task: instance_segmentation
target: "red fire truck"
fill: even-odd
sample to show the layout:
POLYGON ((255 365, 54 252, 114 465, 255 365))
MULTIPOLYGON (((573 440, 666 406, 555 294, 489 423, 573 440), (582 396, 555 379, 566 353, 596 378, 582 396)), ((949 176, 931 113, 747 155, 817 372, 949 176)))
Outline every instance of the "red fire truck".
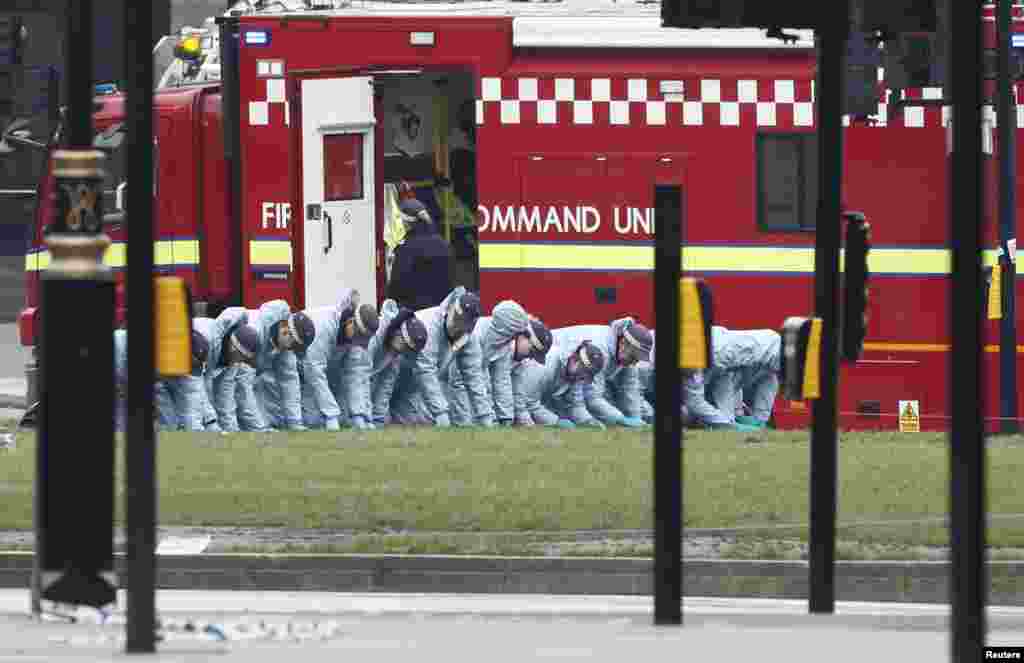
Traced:
MULTIPOLYGON (((607 321, 628 313, 653 325, 653 186, 677 183, 685 193, 684 269, 707 280, 714 291, 716 323, 735 329, 778 328, 786 316, 812 313, 816 178, 813 35, 801 31, 785 42, 756 29, 686 30, 660 28, 657 3, 545 2, 388 3, 369 0, 334 8, 289 10, 282 4, 228 13, 204 38, 221 43, 156 94, 158 269, 183 276, 206 309, 284 298, 297 308, 333 303, 340 286, 354 287, 378 301, 384 296, 389 248, 397 242, 393 211, 400 182, 409 182, 439 218, 458 255, 458 282, 479 290, 486 308, 507 297, 519 301, 553 327, 607 321)), ((948 408, 947 108, 940 88, 888 90, 879 71, 877 114, 867 118, 846 118, 844 200, 867 215, 873 230, 868 336, 862 360, 842 368, 840 400, 843 428, 896 428, 901 401, 917 401, 921 429, 944 429, 948 408)), ((26 262, 29 293, 20 326, 23 344, 34 344, 39 272, 48 260, 41 233, 49 218, 43 209, 26 262)), ((115 144, 123 122, 123 99, 117 94, 97 97, 97 141, 115 144)), ((996 417, 998 325, 988 322, 989 415, 996 417)), ((778 400, 775 416, 780 427, 805 425, 810 418, 804 404, 778 400)), ((115 215, 108 230, 114 242, 106 261, 124 267, 124 219, 115 215)), ((996 245, 995 216, 988 209, 984 220, 992 264, 996 245)), ((113 167, 112 200, 120 175, 113 167)))

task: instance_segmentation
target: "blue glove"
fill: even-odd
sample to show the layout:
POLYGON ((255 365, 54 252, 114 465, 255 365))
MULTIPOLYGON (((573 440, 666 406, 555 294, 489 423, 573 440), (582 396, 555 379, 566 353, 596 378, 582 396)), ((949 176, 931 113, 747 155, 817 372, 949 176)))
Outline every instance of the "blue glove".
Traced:
POLYGON ((767 427, 767 423, 760 420, 754 417, 750 416, 736 416, 736 423, 755 427, 759 429, 763 429, 767 427))
POLYGON ((576 424, 570 419, 562 418, 557 421, 556 426, 559 428, 569 430, 576 428, 576 424))
POLYGON ((339 422, 337 417, 327 417, 325 420, 325 426, 326 430, 331 431, 339 431, 340 427, 339 422))
POLYGON ((434 422, 436 427, 447 428, 451 426, 450 417, 446 414, 441 414, 436 417, 434 422))
POLYGON ((740 432, 759 432, 763 429, 761 427, 753 426, 741 423, 735 423, 724 426, 726 429, 735 431, 740 432))
POLYGON ((646 425, 644 420, 638 417, 622 417, 619 422, 620 425, 627 427, 634 428, 638 428, 642 427, 646 425))

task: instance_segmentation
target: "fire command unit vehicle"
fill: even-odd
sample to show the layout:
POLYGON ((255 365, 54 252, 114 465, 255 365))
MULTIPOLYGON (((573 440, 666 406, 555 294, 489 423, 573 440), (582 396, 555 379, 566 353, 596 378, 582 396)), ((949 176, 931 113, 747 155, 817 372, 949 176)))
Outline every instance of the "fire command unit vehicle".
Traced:
MULTIPOLYGON (((203 55, 165 75, 155 98, 157 270, 182 276, 209 313, 234 303, 251 307, 281 297, 297 308, 332 304, 343 285, 379 302, 385 294, 389 252, 400 239, 395 213, 401 183, 408 183, 436 214, 457 258, 457 282, 479 290, 486 308, 512 297, 552 327, 605 322, 629 314, 653 326, 653 191, 656 184, 679 184, 684 198, 684 269, 706 280, 713 290, 715 323, 734 329, 779 328, 786 316, 812 314, 816 178, 813 33, 799 31, 786 43, 756 29, 661 29, 657 3, 533 2, 392 3, 369 0, 326 9, 288 9, 283 2, 229 13, 192 37, 203 40, 203 55)), ((861 361, 841 367, 840 426, 851 428, 896 428, 899 402, 917 401, 922 429, 944 429, 947 422, 948 305, 947 136, 949 111, 938 88, 887 90, 879 72, 877 113, 870 118, 844 118, 844 201, 865 214, 873 229, 868 335, 861 361), (905 99, 934 100, 932 105, 904 104, 905 99)), ((97 144, 111 148, 109 208, 116 208, 124 182, 117 155, 124 119, 124 98, 115 94, 96 98, 97 144)), ((29 291, 19 326, 23 345, 35 343, 40 272, 49 262, 42 233, 50 217, 43 205, 26 259, 29 291)), ((997 416, 998 325, 987 323, 988 416, 997 416)), ((110 215, 108 264, 123 269, 129 220, 110 215)), ((779 398, 775 418, 780 427, 808 425, 808 407, 779 398)), ((988 265, 997 244, 993 209, 984 214, 988 265)), ((39 186, 44 200, 52 184, 47 178, 39 186)))

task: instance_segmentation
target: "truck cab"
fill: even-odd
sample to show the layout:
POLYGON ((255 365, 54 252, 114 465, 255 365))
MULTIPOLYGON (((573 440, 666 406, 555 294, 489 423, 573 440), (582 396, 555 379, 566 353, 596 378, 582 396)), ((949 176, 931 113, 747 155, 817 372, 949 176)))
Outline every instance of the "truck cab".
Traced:
MULTIPOLYGON (((155 270, 158 274, 180 276, 190 289, 197 313, 215 314, 223 307, 237 303, 240 290, 238 236, 229 226, 231 216, 224 151, 220 87, 216 84, 196 84, 159 90, 154 94, 154 176, 155 270)), ((123 325, 125 309, 124 271, 131 220, 125 213, 126 185, 125 161, 126 137, 125 96, 106 84, 94 99, 94 147, 106 153, 103 210, 104 232, 112 239, 103 261, 114 270, 117 286, 116 325, 123 325)), ((45 238, 54 216, 51 198, 54 185, 51 166, 52 153, 62 144, 60 124, 55 134, 50 138, 20 134, 20 149, 45 150, 47 165, 37 187, 38 201, 25 258, 26 282, 25 305, 18 318, 20 344, 35 349, 40 315, 40 276, 49 264, 50 257, 45 238)), ((29 365, 28 403, 35 403, 34 366, 29 365)))

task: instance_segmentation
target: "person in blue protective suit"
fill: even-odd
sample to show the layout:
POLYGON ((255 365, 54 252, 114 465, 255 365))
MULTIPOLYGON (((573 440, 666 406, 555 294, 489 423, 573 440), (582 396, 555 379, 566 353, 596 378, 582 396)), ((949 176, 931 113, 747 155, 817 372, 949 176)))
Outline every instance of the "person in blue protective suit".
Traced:
MULTIPOLYGON (((155 412, 160 428, 171 431, 182 430, 197 432, 203 430, 204 389, 201 372, 208 356, 209 347, 202 335, 193 329, 191 342, 193 375, 158 378, 154 381, 155 412)), ((114 412, 114 430, 124 432, 127 424, 126 410, 127 392, 127 329, 118 329, 113 332, 115 393, 114 412)))
MULTIPOLYGON (((400 423, 431 423, 439 427, 449 427, 452 423, 450 380, 452 367, 459 372, 462 382, 468 391, 473 421, 478 425, 490 427, 495 425, 493 406, 485 383, 480 346, 469 342, 480 313, 480 301, 477 295, 460 286, 452 291, 439 306, 419 311, 415 314, 423 321, 428 333, 428 339, 424 349, 413 358, 407 359, 408 369, 400 374, 392 401, 392 419, 400 423)), ((471 423, 465 419, 455 422, 463 424, 471 423)))
POLYGON ((208 400, 205 396, 204 374, 209 351, 209 341, 196 324, 197 320, 193 320, 191 339, 191 373, 185 376, 163 377, 154 384, 155 407, 161 429, 171 431, 183 430, 193 432, 206 431, 205 418, 208 413, 208 400))
POLYGON ((337 305, 316 308, 305 311, 315 325, 315 339, 299 362, 302 392, 302 409, 305 426, 314 429, 340 430, 342 419, 354 427, 360 429, 372 428, 370 398, 370 362, 366 347, 379 326, 378 313, 374 304, 361 303, 358 291, 344 288, 337 305))
POLYGON ((202 383, 201 395, 202 399, 201 411, 203 430, 210 432, 222 432, 216 412, 211 400, 207 377, 214 369, 210 354, 214 339, 216 322, 213 318, 199 317, 192 320, 194 340, 196 334, 200 335, 207 346, 206 355, 201 371, 202 383))
POLYGON ((703 371, 688 371, 684 383, 684 402, 695 420, 709 427, 749 431, 765 428, 770 418, 779 386, 779 374, 781 358, 781 335, 770 329, 744 331, 732 330, 719 326, 712 326, 713 366, 703 371), (751 416, 736 415, 745 402, 750 405, 751 416))
POLYGON ((248 324, 252 324, 260 335, 260 343, 254 364, 255 371, 254 390, 266 424, 273 429, 304 430, 301 407, 301 385, 298 370, 298 361, 315 339, 316 330, 312 320, 303 312, 291 313, 288 303, 283 300, 273 300, 260 306, 259 310, 246 310, 248 324))
POLYGON ((403 357, 413 357, 423 350, 428 340, 428 333, 425 325, 412 309, 399 307, 395 301, 390 299, 383 302, 380 312, 380 323, 377 333, 371 338, 367 349, 371 362, 370 381, 373 422, 375 426, 381 426, 391 422, 390 406, 392 397, 402 364, 403 357))
MULTIPOLYGON (((647 424, 652 424, 654 420, 656 394, 656 376, 655 365, 656 335, 655 330, 651 330, 652 344, 649 361, 642 361, 637 364, 637 371, 644 400, 642 418, 647 424)), ((684 426, 689 426, 694 423, 685 404, 681 403, 680 407, 681 421, 684 426)), ((685 381, 686 375, 681 371, 680 380, 685 381)))
MULTIPOLYGON (((480 347, 483 372, 498 424, 509 426, 514 423, 515 411, 514 394, 512 384, 512 370, 517 363, 531 357, 539 363, 543 363, 552 344, 551 333, 541 321, 528 315, 521 305, 511 299, 497 303, 490 316, 480 318, 475 326, 469 342, 480 347)), ((459 372, 453 368, 451 377, 453 421, 464 422, 469 420, 470 405, 467 393, 459 372)))
POLYGON ((648 328, 630 318, 623 318, 606 325, 586 325, 563 328, 554 331, 555 345, 575 346, 582 339, 590 340, 601 348, 607 359, 605 366, 584 389, 584 397, 587 408, 594 417, 606 424, 640 428, 646 424, 643 419, 644 401, 636 365, 641 361, 648 361, 653 344, 653 336, 648 328))
POLYGON ((518 426, 540 425, 573 428, 580 426, 604 429, 605 425, 591 415, 584 403, 583 389, 603 368, 606 361, 601 347, 587 340, 583 340, 575 345, 555 345, 547 354, 544 363, 529 361, 521 362, 514 371, 513 380, 515 395, 515 419, 518 426))
MULTIPOLYGON (((649 424, 653 424, 655 411, 656 395, 656 374, 654 364, 654 355, 652 350, 651 362, 642 362, 637 365, 638 374, 644 399, 642 406, 642 419, 649 424)), ((687 426, 691 425, 693 421, 685 404, 680 403, 680 410, 682 425, 687 426)), ((681 380, 685 381, 685 375, 681 375, 681 380)))
MULTIPOLYGON (((267 429, 254 390, 255 371, 253 367, 260 344, 259 334, 254 326, 247 324, 244 308, 228 308, 212 321, 210 336, 211 341, 206 376, 206 389, 217 423, 216 427, 224 432, 253 431, 262 431, 267 429)), ((215 428, 208 425, 208 430, 215 428)))

